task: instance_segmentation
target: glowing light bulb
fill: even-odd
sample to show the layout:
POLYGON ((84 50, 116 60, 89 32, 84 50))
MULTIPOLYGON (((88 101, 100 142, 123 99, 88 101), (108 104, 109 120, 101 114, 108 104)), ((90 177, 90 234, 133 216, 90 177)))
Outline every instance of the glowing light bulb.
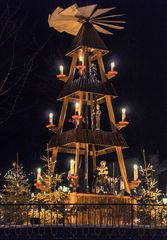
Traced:
POLYGON ((64 73, 64 66, 62 65, 59 66, 60 72, 60 74, 63 75, 64 73))
POLYGON ((111 62, 111 71, 114 71, 115 63, 113 62, 111 62))
POLYGON ((122 121, 123 123, 126 119, 126 109, 124 108, 122 108, 122 121))
POLYGON ((49 124, 52 125, 53 125, 53 113, 49 113, 49 124))

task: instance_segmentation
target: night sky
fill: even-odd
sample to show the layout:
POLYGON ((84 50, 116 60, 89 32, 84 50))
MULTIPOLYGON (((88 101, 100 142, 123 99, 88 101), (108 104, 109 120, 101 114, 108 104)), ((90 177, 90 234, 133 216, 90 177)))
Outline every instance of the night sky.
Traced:
MULTIPOLYGON (((65 33, 60 34, 53 29, 49 28, 47 21, 49 12, 51 14, 58 5, 66 7, 74 3, 73 1, 38 0, 20 1, 16 0, 12 1, 7 1, 0 0, 0 28, 2 31, 6 20, 6 3, 8 2, 8 10, 10 13, 10 18, 8 26, 0 36, 0 82, 5 77, 9 69, 14 49, 14 66, 2 91, 9 90, 4 95, 0 95, 0 156, 1 166, 0 171, 5 172, 16 158, 16 152, 19 152, 20 160, 28 171, 33 170, 41 164, 40 156, 44 154, 45 147, 52 134, 48 132, 45 126, 48 121, 48 113, 52 111, 55 115, 55 122, 57 122, 61 107, 61 103, 57 103, 56 99, 62 87, 62 83, 55 78, 60 64, 65 65, 65 73, 69 70, 71 58, 65 56, 69 46, 74 37, 65 33), (9 88, 18 81, 18 83, 13 88, 9 88), (27 72, 30 67, 31 71, 27 72), (10 34, 13 30, 14 34, 10 34)), ((152 153, 159 152, 161 161, 167 157, 167 110, 166 89, 167 85, 166 81, 167 61, 167 0, 142 0, 138 1, 130 0, 102 0, 100 1, 77 1, 79 6, 97 3, 99 8, 116 6, 118 8, 113 13, 125 13, 124 19, 127 21, 125 30, 119 31, 114 30, 114 36, 101 35, 110 52, 104 59, 106 70, 109 70, 111 60, 115 61, 119 75, 112 81, 117 90, 119 97, 114 102, 114 108, 118 121, 121 117, 121 108, 126 106, 128 119, 130 123, 128 127, 123 131, 125 137, 130 147, 126 152, 127 156, 135 156, 139 154, 144 147, 147 153, 152 153)), ((70 110, 73 111, 73 105, 70 110)))

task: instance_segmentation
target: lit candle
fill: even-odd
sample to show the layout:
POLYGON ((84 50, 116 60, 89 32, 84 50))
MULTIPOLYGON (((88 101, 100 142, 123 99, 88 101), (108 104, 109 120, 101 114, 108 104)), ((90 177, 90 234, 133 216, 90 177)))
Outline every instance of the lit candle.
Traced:
POLYGON ((126 119, 126 109, 124 108, 122 108, 122 121, 123 123, 126 119))
POLYGON ((49 113, 49 124, 52 125, 53 125, 53 113, 49 113))
POLYGON ((134 164, 134 180, 135 182, 138 178, 138 165, 134 164))
POLYGON ((120 180, 120 190, 124 190, 125 189, 123 180, 121 178, 120 180))
POLYGON ((75 113, 78 114, 79 114, 79 103, 77 101, 75 104, 75 113))
POLYGON ((79 56, 79 62, 82 66, 83 61, 83 57, 82 52, 79 56))
POLYGON ((37 183, 40 183, 41 177, 41 168, 38 168, 37 171, 37 183))
POLYGON ((76 161, 72 160, 70 162, 70 174, 73 175, 74 175, 75 169, 74 171, 75 167, 75 162, 76 161))
POLYGON ((114 71, 115 63, 113 62, 111 62, 111 72, 114 71))
POLYGON ((63 70, 64 72, 64 66, 62 65, 61 64, 59 68, 60 70, 60 74, 63 75, 64 74, 63 70))

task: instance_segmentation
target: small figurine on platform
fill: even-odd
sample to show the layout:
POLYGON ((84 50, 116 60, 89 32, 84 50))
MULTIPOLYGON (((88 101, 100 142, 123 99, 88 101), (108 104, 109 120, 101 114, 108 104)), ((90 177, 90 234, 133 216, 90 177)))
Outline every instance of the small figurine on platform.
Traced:
POLYGON ((93 62, 92 64, 89 71, 89 78, 92 80, 97 80, 97 67, 93 62))
POLYGON ((94 184, 95 192, 98 193, 102 193, 109 192, 109 188, 108 173, 108 167, 106 165, 106 161, 101 161, 100 164, 101 165, 97 167, 95 173, 95 179, 94 184))
POLYGON ((100 130, 100 121, 101 113, 100 106, 98 103, 93 110, 91 116, 92 131, 93 130, 100 130))

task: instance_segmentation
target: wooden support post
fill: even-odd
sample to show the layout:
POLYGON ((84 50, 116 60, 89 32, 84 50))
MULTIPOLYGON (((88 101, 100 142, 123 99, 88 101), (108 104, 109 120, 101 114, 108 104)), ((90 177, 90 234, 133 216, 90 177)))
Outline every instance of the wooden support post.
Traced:
POLYGON ((105 72, 104 63, 103 62, 102 55, 101 51, 97 51, 97 59, 99 67, 101 78, 102 82, 108 81, 107 80, 105 72))
POLYGON ((78 176, 79 160, 79 156, 80 144, 78 143, 76 143, 76 147, 75 160, 75 176, 78 176))
POLYGON ((88 192, 88 186, 89 188, 88 183, 88 171, 89 171, 88 167, 89 153, 89 148, 88 144, 85 144, 85 192, 88 192))
POLYGON ((57 159, 58 151, 58 147, 54 147, 52 151, 51 161, 51 165, 50 170, 48 174, 50 176, 52 176, 54 172, 56 159, 57 159))
POLYGON ((80 92, 79 105, 79 115, 82 115, 83 103, 83 92, 80 92))
POLYGON ((122 178, 123 181, 125 186, 125 190, 130 194, 131 193, 130 190, 129 186, 128 181, 126 170, 123 156, 121 147, 116 147, 116 151, 118 159, 120 170, 122 178))
POLYGON ((92 63, 92 57, 90 55, 88 58, 88 62, 89 70, 90 70, 92 63))
POLYGON ((113 123, 115 126, 116 129, 116 124, 113 108, 111 98, 110 96, 105 96, 106 103, 108 111, 110 121, 112 130, 116 130, 114 129, 113 128, 113 123))
POLYGON ((65 97, 63 101, 62 109, 61 112, 59 120, 58 127, 59 131, 62 132, 63 127, 65 119, 67 109, 68 105, 68 101, 69 101, 68 97, 65 97))
POLYGON ((92 145, 92 152, 93 156, 92 154, 93 164, 93 174, 95 172, 96 168, 96 152, 95 145, 92 145))
POLYGON ((71 65, 69 73, 69 77, 68 82, 71 82, 73 80, 75 72, 77 61, 78 57, 78 53, 74 53, 72 59, 71 65))

